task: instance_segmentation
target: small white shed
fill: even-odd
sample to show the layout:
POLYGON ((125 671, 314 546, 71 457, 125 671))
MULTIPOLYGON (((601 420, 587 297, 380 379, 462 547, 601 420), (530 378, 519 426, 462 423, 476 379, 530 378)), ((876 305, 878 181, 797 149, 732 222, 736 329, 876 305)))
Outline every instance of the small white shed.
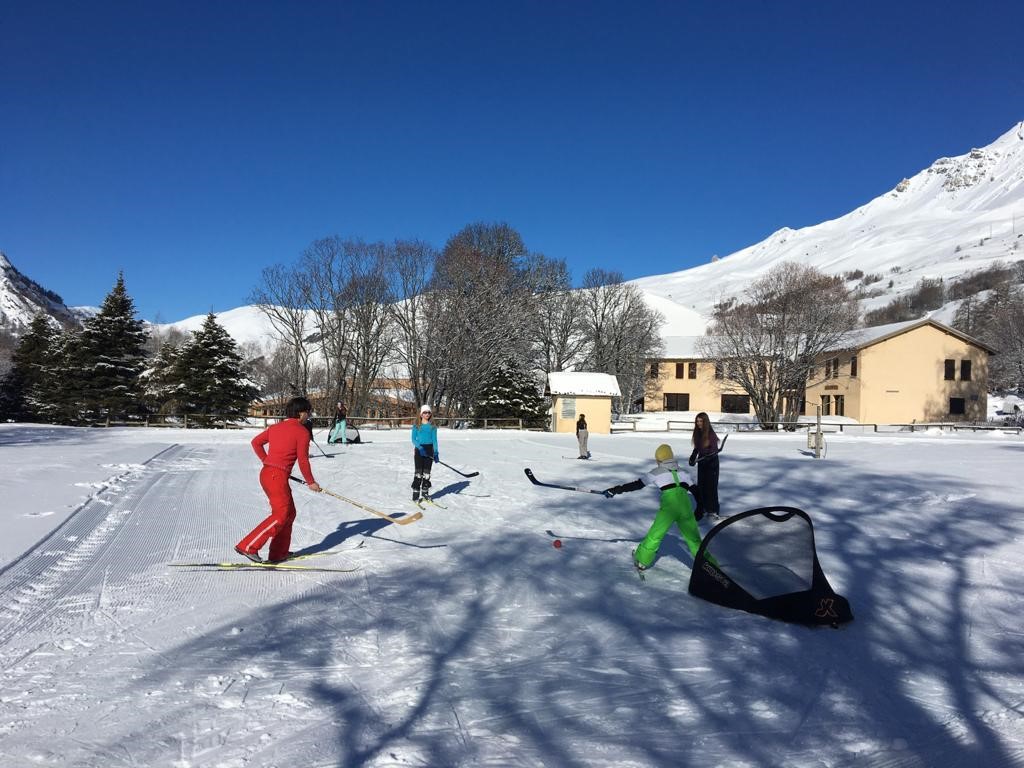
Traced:
POLYGON ((581 414, 585 415, 589 433, 609 434, 610 430, 612 407, 612 398, 622 396, 616 377, 609 374, 590 372, 555 372, 549 374, 545 394, 552 398, 551 432, 574 432, 577 419, 581 414))

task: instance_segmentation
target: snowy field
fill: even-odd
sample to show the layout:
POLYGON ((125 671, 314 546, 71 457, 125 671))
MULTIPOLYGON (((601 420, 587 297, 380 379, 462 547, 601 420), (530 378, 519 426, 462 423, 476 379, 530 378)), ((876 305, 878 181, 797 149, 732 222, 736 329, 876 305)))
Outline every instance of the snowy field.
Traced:
MULTIPOLYGON (((169 567, 170 562, 236 560, 231 546, 267 513, 248 431, 67 428, 0 425, 0 521, 0 766, 351 767, 358 766, 789 766, 799 768, 842 766, 1024 766, 1024 517, 1021 500, 1024 437, 998 433, 829 435, 827 459, 812 459, 803 434, 732 433, 721 460, 721 497, 725 514, 768 504, 795 504, 814 519, 819 558, 832 586, 850 600, 856 620, 840 630, 804 628, 718 607, 687 595, 690 555, 673 529, 644 584, 634 575, 628 555, 654 516, 657 495, 639 492, 613 498, 534 487, 522 473, 530 466, 541 479, 598 488, 631 480, 651 465, 655 446, 666 440, 687 454, 685 433, 591 435, 592 462, 577 461, 574 436, 523 432, 440 432, 441 457, 455 467, 482 473, 470 481, 440 466, 433 477, 438 507, 408 526, 391 525, 339 500, 298 488, 294 549, 339 552, 305 561, 356 572, 223 571, 169 567)), ((362 432, 366 445, 334 447, 312 461, 317 479, 327 488, 394 514, 416 511, 408 499, 412 460, 408 432, 362 432)))

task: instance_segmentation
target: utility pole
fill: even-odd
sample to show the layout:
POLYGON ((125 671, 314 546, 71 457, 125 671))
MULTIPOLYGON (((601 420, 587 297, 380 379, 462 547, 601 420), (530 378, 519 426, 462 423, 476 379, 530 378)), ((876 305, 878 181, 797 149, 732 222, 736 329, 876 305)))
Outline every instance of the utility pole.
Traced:
POLYGON ((821 426, 821 406, 820 402, 816 406, 816 425, 815 448, 815 458, 820 460, 821 456, 822 437, 821 426))

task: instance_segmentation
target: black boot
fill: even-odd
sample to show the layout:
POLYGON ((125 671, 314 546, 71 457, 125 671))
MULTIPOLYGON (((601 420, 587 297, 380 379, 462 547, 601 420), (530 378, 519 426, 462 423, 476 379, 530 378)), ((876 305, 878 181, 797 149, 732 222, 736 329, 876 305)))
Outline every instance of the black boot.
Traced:
POLYGON ((412 500, 417 502, 420 497, 420 490, 422 481, 422 477, 418 474, 417 474, 412 482, 411 486, 413 490, 412 500))
POLYGON ((429 499, 429 492, 431 485, 429 475, 425 475, 422 479, 422 482, 420 488, 420 499, 429 499))

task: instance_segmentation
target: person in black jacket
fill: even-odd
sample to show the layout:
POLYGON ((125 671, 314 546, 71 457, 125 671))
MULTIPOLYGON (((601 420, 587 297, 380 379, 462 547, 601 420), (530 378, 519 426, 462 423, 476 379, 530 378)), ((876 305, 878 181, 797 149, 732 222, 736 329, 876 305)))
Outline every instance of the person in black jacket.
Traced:
POLYGON ((578 459, 586 459, 590 458, 590 454, 587 443, 589 434, 585 416, 584 414, 580 414, 576 424, 576 433, 579 449, 578 459))
POLYGON ((705 514, 715 518, 720 517, 720 508, 718 494, 719 470, 719 441, 706 412, 701 412, 697 414, 691 440, 693 449, 688 462, 690 466, 697 466, 697 489, 699 508, 696 516, 698 520, 705 514))

